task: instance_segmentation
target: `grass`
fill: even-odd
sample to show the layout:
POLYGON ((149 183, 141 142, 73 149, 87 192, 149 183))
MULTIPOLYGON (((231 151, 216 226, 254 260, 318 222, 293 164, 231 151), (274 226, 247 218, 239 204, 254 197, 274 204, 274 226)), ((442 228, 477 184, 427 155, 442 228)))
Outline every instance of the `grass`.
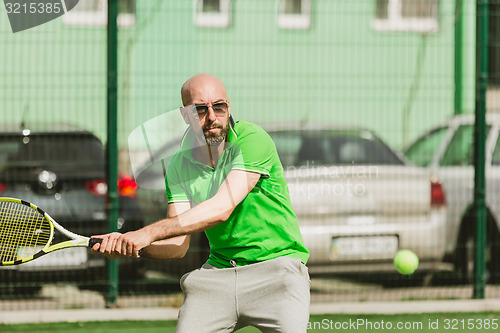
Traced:
MULTIPOLYGON (((487 313, 444 313, 422 314, 374 315, 346 315, 342 314, 336 315, 313 315, 310 319, 308 332, 355 332, 359 333, 368 332, 428 332, 432 333, 457 332, 470 332, 479 333, 500 331, 500 312, 489 312, 487 313)), ((26 332, 49 333, 76 333, 81 332, 104 333, 133 333, 137 332, 146 333, 165 333, 174 332, 176 321, 111 321, 107 322, 76 322, 32 324, 0 324, 0 333, 21 333, 26 332)), ((260 332, 255 328, 247 327, 238 331, 238 333, 260 332)))

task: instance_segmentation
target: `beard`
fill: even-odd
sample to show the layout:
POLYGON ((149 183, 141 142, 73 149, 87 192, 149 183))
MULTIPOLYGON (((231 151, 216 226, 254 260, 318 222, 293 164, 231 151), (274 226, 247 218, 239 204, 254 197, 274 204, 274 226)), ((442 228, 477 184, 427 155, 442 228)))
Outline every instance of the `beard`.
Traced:
POLYGON ((210 145, 213 144, 219 144, 225 141, 226 137, 227 137, 229 122, 226 123, 226 126, 223 126, 220 122, 216 121, 215 122, 208 124, 203 127, 203 130, 206 142, 210 145), (212 129, 217 129, 217 131, 209 131, 212 129))

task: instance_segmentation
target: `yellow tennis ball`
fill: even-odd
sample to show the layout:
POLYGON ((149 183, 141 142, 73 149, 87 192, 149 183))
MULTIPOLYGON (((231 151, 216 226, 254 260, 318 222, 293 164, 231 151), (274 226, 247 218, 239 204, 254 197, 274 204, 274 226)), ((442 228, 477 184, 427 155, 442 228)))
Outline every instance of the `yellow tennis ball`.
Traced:
POLYGON ((401 250, 394 256, 394 265, 398 272, 402 274, 408 275, 413 273, 418 268, 419 262, 418 256, 413 252, 409 250, 401 250))

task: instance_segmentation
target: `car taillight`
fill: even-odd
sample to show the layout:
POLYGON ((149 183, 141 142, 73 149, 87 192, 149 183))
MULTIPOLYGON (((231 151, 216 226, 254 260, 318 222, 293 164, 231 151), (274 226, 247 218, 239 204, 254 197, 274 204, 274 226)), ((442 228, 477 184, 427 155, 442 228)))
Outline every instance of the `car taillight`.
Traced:
MULTIPOLYGON (((136 194, 136 190, 138 186, 136 182, 133 179, 133 178, 127 175, 119 177, 118 184, 118 195, 123 196, 135 198, 136 194)), ((108 189, 107 183, 103 178, 98 180, 94 180, 86 182, 86 187, 91 193, 95 195, 102 196, 106 194, 108 189)))
POLYGON ((0 193, 2 193, 7 188, 6 184, 2 183, 0 183, 0 193))
POLYGON ((442 207, 446 206, 446 201, 444 189, 441 182, 440 182, 436 180, 431 180, 431 206, 435 208, 442 207))
POLYGON ((136 191, 138 186, 131 176, 126 175, 122 175, 118 181, 118 187, 119 195, 124 196, 135 198, 136 196, 136 191))
POLYGON ((103 179, 98 179, 100 180, 95 180, 89 181, 85 184, 86 188, 93 194, 98 196, 102 196, 106 194, 107 192, 107 184, 105 180, 103 179))

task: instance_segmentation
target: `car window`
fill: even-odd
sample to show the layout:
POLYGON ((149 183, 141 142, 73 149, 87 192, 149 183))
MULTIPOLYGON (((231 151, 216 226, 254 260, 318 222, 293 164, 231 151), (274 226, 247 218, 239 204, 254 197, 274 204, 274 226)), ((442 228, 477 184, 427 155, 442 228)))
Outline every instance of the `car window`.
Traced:
MULTIPOLYGON (((440 162, 440 166, 459 166, 472 165, 474 157, 474 125, 461 125, 455 132, 440 162)), ((488 135, 489 130, 491 126, 488 126, 486 135, 488 135)))
POLYGON ((412 162, 416 165, 425 167, 429 165, 431 162, 435 153, 448 129, 448 127, 441 127, 434 130, 428 134, 416 140, 405 152, 405 156, 412 162))
POLYGON ((295 165, 297 158, 297 154, 300 148, 302 141, 300 137, 292 134, 284 133, 276 134, 270 133, 272 138, 275 143, 281 162, 285 166, 290 166, 295 165))
POLYGON ((0 168, 6 165, 7 161, 9 158, 9 156, 13 156, 17 152, 18 148, 18 144, 17 142, 5 141, 2 139, 0 139, 0 168))
POLYGON ((364 165, 377 164, 401 165, 405 163, 388 147, 382 142, 372 135, 364 135, 369 132, 330 131, 322 132, 317 131, 313 132, 303 131, 305 132, 284 132, 270 133, 275 143, 282 163, 285 167, 290 166, 297 166, 357 164, 366 164, 364 165))
POLYGON ((500 136, 498 136, 493 154, 491 164, 496 166, 500 165, 500 136))
POLYGON ((35 165, 43 163, 56 165, 61 163, 85 166, 91 165, 100 167, 104 167, 104 152, 103 147, 99 140, 89 135, 33 135, 28 137, 16 136, 7 136, 0 139, 0 167, 22 165, 35 165))

